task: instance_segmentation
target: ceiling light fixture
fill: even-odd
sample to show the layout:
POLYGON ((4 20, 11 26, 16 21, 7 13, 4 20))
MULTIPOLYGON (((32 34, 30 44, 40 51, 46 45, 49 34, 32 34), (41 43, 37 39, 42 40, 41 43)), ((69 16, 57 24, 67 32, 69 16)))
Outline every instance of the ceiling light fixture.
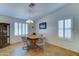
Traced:
POLYGON ((34 3, 30 3, 28 6, 31 8, 32 8, 36 5, 34 3))
POLYGON ((29 20, 26 21, 26 23, 34 23, 34 21, 29 19, 29 20))

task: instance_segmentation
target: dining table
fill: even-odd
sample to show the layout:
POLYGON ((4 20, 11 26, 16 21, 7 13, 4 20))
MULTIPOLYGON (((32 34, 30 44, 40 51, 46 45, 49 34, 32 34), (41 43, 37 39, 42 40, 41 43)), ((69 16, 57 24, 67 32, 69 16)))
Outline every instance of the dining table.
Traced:
POLYGON ((26 37, 28 38, 26 39, 31 41, 31 48, 35 48, 39 45, 36 44, 39 38, 37 35, 29 35, 26 37))

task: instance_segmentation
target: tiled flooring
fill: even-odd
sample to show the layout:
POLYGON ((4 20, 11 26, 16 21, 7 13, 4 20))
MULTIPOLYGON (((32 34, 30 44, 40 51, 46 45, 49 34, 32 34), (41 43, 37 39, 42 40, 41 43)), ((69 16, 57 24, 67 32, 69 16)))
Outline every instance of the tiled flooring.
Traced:
POLYGON ((45 48, 40 49, 40 48, 35 49, 25 50, 23 48, 23 44, 22 43, 18 43, 18 44, 11 45, 5 48, 0 49, 0 56, 74 56, 78 55, 78 53, 72 52, 72 51, 61 48, 54 45, 46 44, 45 48))

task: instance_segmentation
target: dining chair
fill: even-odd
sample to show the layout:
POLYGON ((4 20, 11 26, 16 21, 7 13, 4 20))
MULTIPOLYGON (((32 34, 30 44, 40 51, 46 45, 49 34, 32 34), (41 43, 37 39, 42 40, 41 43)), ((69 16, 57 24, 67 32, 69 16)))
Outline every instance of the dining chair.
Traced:
POLYGON ((44 50, 46 41, 45 39, 46 39, 44 35, 40 34, 42 35, 39 35, 39 40, 38 38, 37 44, 39 48, 43 48, 44 50))
POLYGON ((22 40, 24 44, 23 49, 29 50, 27 49, 29 49, 31 44, 29 40, 27 40, 27 37, 22 37, 22 40))

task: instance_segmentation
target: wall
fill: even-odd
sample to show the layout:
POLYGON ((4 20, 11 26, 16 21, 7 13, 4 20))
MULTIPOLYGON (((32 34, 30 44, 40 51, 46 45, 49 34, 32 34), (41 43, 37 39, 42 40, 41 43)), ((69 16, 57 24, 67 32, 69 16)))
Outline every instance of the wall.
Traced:
POLYGON ((46 16, 43 18, 37 21, 36 26, 36 32, 39 34, 44 34, 46 36, 47 40, 47 42, 48 42, 55 45, 68 49, 73 50, 71 51, 79 52, 79 4, 70 4, 68 5, 67 5, 53 12, 47 16, 46 16), (72 31, 72 39, 66 40, 62 39, 64 40, 59 39, 58 36, 58 20, 65 19, 66 18, 71 18, 73 22, 71 23, 73 23, 72 26, 73 24, 72 28, 73 26, 72 31), (47 23, 47 29, 39 29, 39 23, 43 22, 46 21, 47 23))
POLYGON ((34 33, 36 29, 35 26, 35 20, 34 23, 32 23, 28 24, 28 34, 30 34, 34 33))
POLYGON ((0 16, 0 22, 6 23, 10 23, 10 42, 11 44, 22 41, 21 37, 18 37, 14 36, 14 22, 20 22, 25 23, 25 20, 16 18, 5 16, 0 16))

